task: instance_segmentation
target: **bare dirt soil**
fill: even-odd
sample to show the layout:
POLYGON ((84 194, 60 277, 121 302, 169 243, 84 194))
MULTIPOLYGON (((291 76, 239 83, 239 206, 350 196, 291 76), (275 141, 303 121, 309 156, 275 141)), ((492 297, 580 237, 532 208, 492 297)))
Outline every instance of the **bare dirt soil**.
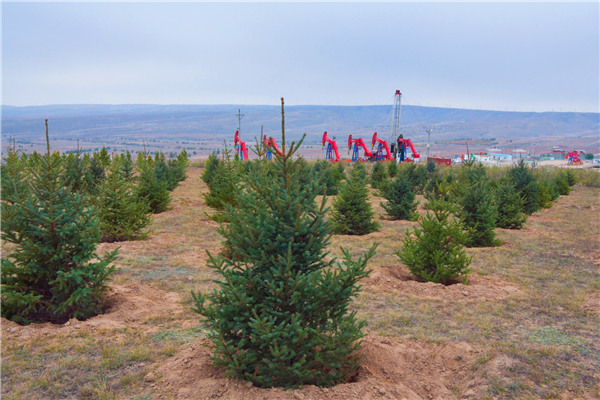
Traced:
POLYGON ((267 389, 256 388, 237 379, 225 377, 222 369, 213 366, 211 359, 211 347, 207 338, 187 345, 175 357, 145 378, 151 381, 161 376, 160 387, 176 399, 206 399, 217 398, 258 400, 259 399, 340 399, 395 399, 418 400, 434 399, 441 400, 468 397, 481 398, 481 379, 476 378, 471 365, 479 351, 465 342, 439 345, 370 335, 362 343, 362 362, 354 382, 342 384, 329 388, 321 388, 310 386, 295 390, 285 390, 277 388, 267 389))
MULTIPOLYGON (((57 333, 93 333, 103 330, 118 330, 142 325, 144 321, 164 315, 175 315, 184 313, 184 308, 180 301, 180 294, 168 292, 144 285, 124 285, 112 284, 111 290, 108 294, 105 313, 82 321, 72 319, 61 325, 49 323, 22 326, 3 318, 1 320, 2 338, 17 338, 21 340, 35 339, 44 336, 53 335, 57 333)), ((157 326, 144 326, 143 333, 149 333, 157 331, 157 326)))
POLYGON ((410 273, 407 267, 400 265, 394 266, 375 266, 369 277, 361 283, 367 288, 371 287, 376 290, 381 290, 414 296, 414 297, 448 301, 485 301, 505 299, 511 296, 517 295, 521 292, 516 285, 505 281, 497 277, 487 277, 475 274, 468 275, 466 284, 460 282, 449 285, 438 284, 430 282, 420 282, 418 278, 410 273))

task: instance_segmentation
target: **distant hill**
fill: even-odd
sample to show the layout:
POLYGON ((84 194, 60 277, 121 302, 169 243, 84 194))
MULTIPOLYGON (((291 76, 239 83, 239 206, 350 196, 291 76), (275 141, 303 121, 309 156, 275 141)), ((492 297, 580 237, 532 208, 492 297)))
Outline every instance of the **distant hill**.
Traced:
MULTIPOLYGON (((2 106, 2 138, 38 136, 43 129, 43 118, 49 118, 54 137, 97 137, 101 138, 124 137, 160 137, 172 139, 195 139, 209 135, 228 137, 237 129, 238 121, 235 115, 239 108, 245 116, 242 120, 242 135, 246 137, 258 135, 263 125, 265 134, 276 136, 281 130, 280 106, 222 105, 49 105, 24 107, 2 106)), ((513 138, 534 137, 581 137, 598 138, 600 126, 598 113, 522 112, 508 112, 412 106, 403 106, 401 117, 402 132, 415 140, 423 140, 428 136, 424 127, 431 128, 433 140, 513 138)), ((292 140, 307 132, 309 141, 319 140, 323 132, 327 131, 333 136, 356 135, 367 138, 376 130, 380 137, 386 138, 390 131, 392 106, 322 106, 286 106, 286 132, 292 140)))

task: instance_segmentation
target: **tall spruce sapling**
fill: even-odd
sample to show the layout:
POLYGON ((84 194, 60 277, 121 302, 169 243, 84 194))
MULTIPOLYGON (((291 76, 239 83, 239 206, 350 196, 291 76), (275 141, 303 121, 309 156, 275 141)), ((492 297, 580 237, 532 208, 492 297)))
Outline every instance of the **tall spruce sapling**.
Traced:
POLYGON ((554 186, 556 191, 560 195, 569 195, 571 189, 569 183, 569 177, 567 171, 563 169, 561 169, 558 174, 553 177, 552 182, 554 186))
POLYGON ((40 154, 36 151, 34 150, 30 157, 28 157, 27 164, 31 169, 37 170, 40 166, 41 162, 41 158, 40 154))
POLYGON ((534 175, 523 159, 522 158, 519 162, 510 168, 507 175, 510 181, 521 198, 523 198, 523 211, 526 215, 530 215, 541 209, 540 203, 545 204, 545 199, 540 199, 540 193, 542 189, 539 184, 534 175))
POLYGON ((498 181, 495 191, 496 201, 498 214, 497 215, 496 226, 500 228, 509 229, 521 229, 527 220, 527 215, 523 211, 523 200, 515 189, 512 183, 506 179, 498 181))
POLYGON ((294 143, 288 148, 285 143, 285 126, 283 121, 281 154, 274 154, 274 162, 268 163, 262 158, 251 165, 252 171, 247 175, 245 190, 237 188, 238 207, 227 206, 231 223, 221 230, 231 246, 232 259, 216 258, 209 254, 209 266, 222 277, 217 288, 208 296, 192 293, 196 306, 194 311, 204 316, 209 327, 209 336, 213 343, 215 365, 224 366, 228 375, 247 380, 260 387, 300 387, 304 385, 330 386, 344 381, 357 370, 359 358, 356 354, 362 336, 363 322, 357 320, 356 313, 349 311, 350 303, 360 290, 359 281, 368 275, 367 262, 374 254, 376 244, 359 261, 353 261, 348 251, 342 249, 344 256, 341 263, 329 259, 327 249, 331 236, 325 198, 317 206, 316 199, 322 184, 312 180, 307 186, 299 185, 299 160, 292 158, 299 147, 294 143), (272 164, 273 174, 266 169, 267 164, 272 164))
POLYGON ((467 276, 471 270, 469 266, 472 260, 465 252, 464 246, 469 240, 469 233, 465 228, 462 222, 456 215, 459 209, 458 205, 447 200, 449 192, 449 186, 443 176, 438 188, 439 198, 429 197, 426 208, 430 211, 418 218, 419 225, 411 232, 407 229, 401 248, 396 254, 412 273, 427 281, 438 283, 447 283, 460 278, 466 283, 467 276))
POLYGON ((320 195, 325 195, 329 196, 338 194, 339 187, 340 181, 336 180, 336 175, 333 168, 332 169, 331 163, 325 160, 318 160, 313 167, 313 175, 315 180, 319 180, 323 182, 321 189, 320 195))
POLYGON ((73 194, 69 187, 63 187, 64 169, 61 159, 50 155, 46 119, 47 154, 40 158, 39 169, 28 168, 30 176, 26 193, 16 193, 1 204, 2 230, 1 239, 16 245, 7 258, 2 258, 2 317, 26 324, 34 321, 62 323, 71 318, 85 319, 101 313, 104 303, 104 296, 108 288, 105 284, 116 269, 111 264, 118 255, 117 249, 101 257, 94 253, 100 240, 100 232, 96 208, 87 206, 87 198, 79 193, 73 194))
MULTIPOLYGON (((309 185, 313 178, 312 173, 311 167, 307 161, 303 157, 299 156, 298 161, 297 160, 298 180, 300 186, 305 187, 309 185)), ((252 164, 248 163, 243 164, 248 167, 252 164)), ((247 174, 250 172, 248 171, 245 173, 247 174)))
POLYGON ((144 229, 151 223, 150 215, 151 211, 147 202, 135 195, 133 184, 130 179, 125 179, 121 173, 120 164, 114 164, 110 169, 110 173, 99 189, 99 195, 97 201, 100 219, 100 226, 103 242, 129 241, 130 240, 145 239, 150 233, 144 229))
POLYGON ((460 206, 459 216, 461 217, 466 228, 470 230, 470 238, 467 243, 467 247, 487 247, 500 245, 500 242, 495 239, 495 233, 497 214, 497 207, 494 194, 491 188, 490 181, 487 176, 487 168, 482 164, 471 159, 461 165, 458 175, 458 183, 454 186, 453 195, 460 206))
POLYGON ((27 165, 19 155, 14 142, 5 148, 7 153, 3 159, 4 163, 0 166, 1 176, 0 185, 1 183, 0 197, 2 201, 12 203, 16 201, 14 195, 18 198, 26 193, 28 189, 27 180, 28 180, 27 165))
POLYGON ((342 184, 338 195, 334 200, 332 206, 332 211, 330 217, 334 233, 348 235, 364 235, 380 230, 380 224, 374 220, 375 214, 369 201, 369 191, 367 187, 367 180, 363 172, 364 167, 360 162, 356 162, 351 170, 347 180, 342 184))
POLYGON ((381 202, 380 205, 385 211, 387 216, 392 220, 413 220, 418 217, 414 214, 418 205, 418 201, 415 200, 415 194, 410 189, 409 183, 402 179, 394 179, 389 184, 383 192, 382 190, 382 197, 388 201, 386 202, 381 202))
POLYGON ((73 192, 79 191, 84 189, 85 185, 85 181, 86 173, 84 164, 78 153, 71 152, 65 159, 65 170, 63 186, 69 186, 73 192))
POLYGON ((203 172, 201 178, 207 185, 211 182, 215 175, 218 167, 220 163, 219 157, 216 156, 214 152, 209 155, 209 156, 207 161, 203 172))
POLYGON ((134 171, 132 156, 128 149, 126 153, 121 159, 120 171, 120 173, 122 177, 126 180, 131 180, 133 177, 133 169, 134 171))
POLYGON ((398 174, 401 178, 409 183, 412 192, 416 194, 422 194, 430 178, 429 174, 425 166, 415 163, 402 163, 399 168, 398 174))
POLYGON ((99 163, 105 168, 107 168, 111 163, 111 158, 105 146, 103 146, 100 151, 94 154, 94 158, 96 158, 99 163))
POLYGON ((135 194, 137 198, 147 203, 152 213, 157 214, 168 210, 171 198, 170 194, 167 188, 166 182, 158 180, 155 174, 155 170, 148 160, 138 163, 138 173, 139 171, 138 183, 135 188, 135 194))
POLYGON ((372 188, 376 189, 380 189, 381 187, 389 178, 388 172, 385 166, 382 162, 376 162, 373 168, 370 181, 372 188))
POLYGON ((352 167, 352 169, 356 169, 359 178, 366 181, 368 177, 367 169, 364 163, 360 161, 356 161, 352 167))
MULTIPOLYGON (((235 160, 231 158, 231 152, 225 141, 224 152, 223 150, 224 157, 218 166, 213 177, 208 185, 208 193, 203 194, 206 204, 210 207, 222 212, 228 204, 235 207, 237 203, 235 196, 235 192, 240 183, 243 170, 239 160, 235 160)), ((223 216, 217 212, 216 218, 219 222, 223 216)))
POLYGON ((386 163, 388 166, 388 174, 390 177, 391 178, 395 178, 398 173, 398 166, 396 161, 394 160, 392 160, 386 163))
POLYGON ((578 179, 574 172, 572 170, 568 169, 566 170, 564 170, 566 174, 566 176, 568 183, 569 187, 571 187, 577 184, 578 183, 578 179))
POLYGON ((88 193, 93 195, 97 194, 97 188, 104 180, 106 176, 105 169, 98 157, 91 157, 89 163, 85 172, 84 183, 88 193))
POLYGON ((427 161, 426 166, 427 171, 429 174, 431 176, 435 174, 437 170, 437 165, 435 161, 431 159, 427 161))
POLYGON ((496 234, 495 231, 497 220, 497 208, 495 201, 494 194, 487 181, 483 181, 470 185, 464 192, 459 201, 460 208, 459 215, 462 219, 465 226, 470 231, 469 235, 470 237, 466 245, 468 247, 489 247, 498 246, 502 243, 495 239, 496 234))
POLYGON ((333 175, 335 180, 338 185, 344 180, 346 179, 345 168, 344 163, 342 162, 337 162, 334 164, 333 171, 333 175))
POLYGON ((549 208, 553 206, 555 200, 559 198, 560 194, 557 188, 552 181, 543 177, 537 177, 536 181, 539 191, 538 205, 540 209, 549 208))

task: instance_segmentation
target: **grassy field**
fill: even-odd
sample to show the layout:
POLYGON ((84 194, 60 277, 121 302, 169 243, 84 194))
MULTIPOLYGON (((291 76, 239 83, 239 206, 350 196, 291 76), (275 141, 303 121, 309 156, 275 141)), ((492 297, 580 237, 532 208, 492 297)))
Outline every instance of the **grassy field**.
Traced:
MULTIPOLYGON (((465 341, 480 350, 471 367, 483 386, 486 399, 600 398, 600 330, 597 295, 600 290, 600 224, 599 189, 577 186, 569 196, 562 196, 553 207, 534 214, 521 231, 496 230, 503 246, 495 248, 470 249, 474 277, 516 288, 514 295, 497 298, 492 294, 472 299, 468 296, 439 298, 401 290, 376 284, 367 284, 354 306, 372 334, 439 344, 465 341)), ((112 280, 117 287, 149 287, 175 293, 178 303, 162 309, 160 296, 155 299, 156 311, 147 317, 131 316, 126 325, 77 328, 77 321, 71 321, 72 326, 19 327, 4 320, 2 326, 2 399, 154 399, 170 396, 157 385, 161 377, 152 375, 156 367, 175 355, 182 346, 205 336, 198 317, 190 311, 191 291, 209 291, 216 275, 206 268, 207 250, 214 254, 220 251, 221 245, 216 224, 208 219, 202 196, 207 186, 198 178, 202 170, 190 167, 187 178, 173 193, 172 209, 154 217, 151 237, 146 241, 104 244, 98 250, 104 252, 120 246, 119 270, 112 280)), ((379 241, 378 253, 369 264, 375 271, 384 266, 399 268, 400 264, 394 253, 400 246, 404 231, 416 223, 381 220, 382 230, 364 237, 333 236, 331 254, 340 255, 339 245, 358 255, 379 241)), ((378 215, 382 214, 381 199, 373 196, 372 201, 378 215)), ((429 292, 447 290, 438 286, 429 286, 429 292)))

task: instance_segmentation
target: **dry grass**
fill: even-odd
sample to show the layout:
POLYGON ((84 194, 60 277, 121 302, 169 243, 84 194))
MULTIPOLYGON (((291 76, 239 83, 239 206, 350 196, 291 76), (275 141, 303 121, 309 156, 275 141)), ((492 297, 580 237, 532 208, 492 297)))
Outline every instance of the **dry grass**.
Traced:
MULTIPOLYGON (((473 273, 512 283, 522 290, 519 295, 501 300, 477 302, 431 300, 367 287, 353 305, 361 318, 366 319, 368 330, 382 335, 401 336, 439 343, 466 341, 481 350, 473 367, 486 382, 489 398, 515 399, 534 398, 573 398, 578 395, 598 396, 598 378, 600 371, 600 327, 598 315, 585 308, 585 300, 591 294, 600 290, 599 264, 600 256, 599 236, 598 189, 578 186, 569 196, 560 198, 553 208, 534 214, 521 231, 497 230, 502 247, 469 250, 474 256, 473 273)), ((73 398, 96 399, 149 399, 158 397, 152 382, 144 382, 144 376, 175 353, 180 346, 203 335, 202 328, 193 312, 176 316, 166 315, 150 319, 128 329, 90 333, 55 334, 36 339, 4 338, 2 342, 2 397, 8 399, 52 399, 73 398)), ((206 291, 214 287, 215 274, 207 269, 205 249, 217 254, 221 246, 221 239, 205 212, 212 213, 204 204, 200 194, 207 189, 199 178, 200 170, 192 167, 188 171, 188 179, 174 191, 173 209, 154 217, 153 234, 147 241, 120 243, 119 271, 113 279, 118 283, 137 283, 180 293, 184 304, 190 305, 190 290, 206 291)), ((380 245, 371 266, 400 265, 393 251, 398 249, 406 229, 415 226, 414 222, 381 220, 382 230, 364 237, 333 236, 331 254, 340 255, 339 246, 347 247, 355 255, 359 255, 377 241, 380 245)), ((372 202, 377 214, 382 216, 381 198, 372 196, 372 202)), ((106 251, 119 246, 104 244, 99 250, 106 251)))

